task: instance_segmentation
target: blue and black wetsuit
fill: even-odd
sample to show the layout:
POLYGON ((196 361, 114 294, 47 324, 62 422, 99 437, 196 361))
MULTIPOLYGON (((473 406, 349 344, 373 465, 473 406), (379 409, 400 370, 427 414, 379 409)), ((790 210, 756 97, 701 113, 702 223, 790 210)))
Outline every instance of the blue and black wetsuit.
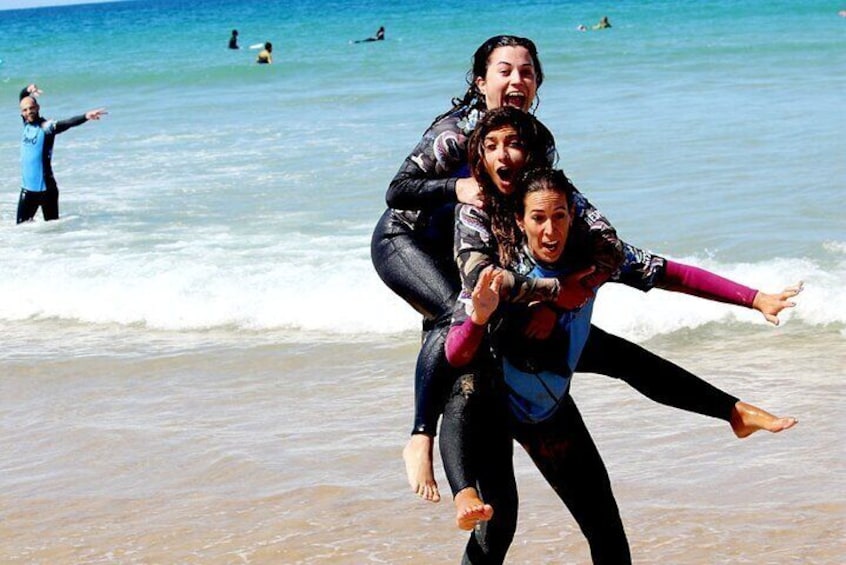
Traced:
MULTIPOLYGON (((615 556, 627 556, 628 548, 616 518, 597 523, 598 516, 619 516, 614 502, 604 484, 604 468, 572 400, 565 396, 558 411, 553 403, 531 412, 542 415, 552 412, 552 416, 536 424, 509 417, 513 407, 508 404, 513 391, 505 387, 501 363, 489 353, 491 342, 483 340, 469 365, 464 366, 444 409, 439 449, 453 494, 474 485, 484 500, 496 509, 493 517, 470 534, 464 563, 502 564, 516 528, 517 496, 512 463, 512 436, 520 441, 550 484, 590 484, 591 477, 579 476, 578 469, 590 469, 602 483, 593 485, 602 501, 565 500, 565 496, 580 496, 569 487, 555 488, 577 520, 591 524, 585 534, 602 554, 595 562, 617 562, 615 556), (564 450, 558 462, 534 454, 555 453, 562 429, 574 431, 574 450, 564 450), (609 544, 597 540, 607 537, 615 541, 609 544)), ((568 339, 566 365, 570 370, 603 374, 623 381, 653 400, 682 409, 730 421, 731 412, 738 399, 712 386, 688 371, 632 343, 591 325, 585 341, 568 339)), ((479 273, 497 258, 497 243, 490 230, 490 221, 484 210, 461 204, 456 211, 456 255, 464 285, 452 324, 462 327, 469 319, 461 302, 468 302, 479 273)), ((644 291, 657 287, 668 287, 671 272, 680 266, 623 242, 624 260, 610 279, 644 291)), ((536 276, 546 276, 525 250, 508 268, 525 279, 514 278, 521 288, 511 289, 507 296, 523 303, 543 298, 537 295, 536 276)), ((516 335, 499 343, 520 343, 513 351, 515 356, 534 351, 534 362, 540 360, 562 371, 561 347, 549 348, 545 357, 542 346, 528 346, 522 336, 516 335)), ((571 231, 561 265, 590 265, 590 246, 585 244, 579 230, 571 231)), ((691 293, 735 304, 745 304, 722 293, 691 293)), ((584 318, 576 329, 579 336, 584 336, 584 318)), ((566 391, 566 385, 548 389, 566 391)))
MULTIPOLYGON (((581 309, 560 312, 556 326, 548 340, 535 340, 524 337, 524 327, 530 316, 525 305, 504 304, 489 324, 489 336, 483 346, 491 355, 479 354, 460 380, 463 389, 457 386, 444 411, 440 451, 453 489, 476 486, 483 500, 495 507, 493 519, 480 525, 471 536, 466 550, 465 563, 502 563, 514 533, 517 517, 517 495, 513 473, 511 437, 519 442, 576 520, 589 543, 593 562, 599 564, 623 564, 631 562, 629 547, 608 474, 600 455, 569 392, 570 381, 590 336, 593 300, 589 300, 581 309), (456 479, 465 483, 453 484, 456 479)), ((568 270, 538 265, 524 252, 520 266, 530 266, 521 273, 531 278, 552 278, 566 275, 568 270)), ((455 324, 466 324, 466 310, 460 302, 456 307, 455 324)))
POLYGON ((57 121, 47 120, 41 117, 33 123, 24 122, 21 145, 21 161, 22 181, 17 213, 17 224, 33 219, 40 205, 45 222, 59 218, 58 198, 59 194, 57 183, 53 173, 51 161, 55 136, 71 128, 87 122, 85 115, 80 115, 66 120, 57 121))

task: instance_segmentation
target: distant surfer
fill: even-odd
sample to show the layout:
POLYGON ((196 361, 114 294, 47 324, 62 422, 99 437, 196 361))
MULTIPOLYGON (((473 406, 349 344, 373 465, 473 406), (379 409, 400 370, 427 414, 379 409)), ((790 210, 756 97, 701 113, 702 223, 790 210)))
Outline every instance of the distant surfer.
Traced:
POLYGON ((22 181, 17 213, 17 224, 32 220, 40 206, 45 222, 59 218, 58 199, 59 193, 57 183, 52 170, 51 161, 55 135, 82 124, 90 120, 98 120, 107 113, 105 108, 91 110, 82 115, 59 121, 48 120, 40 116, 40 107, 35 97, 41 91, 33 84, 21 91, 20 110, 23 123, 23 132, 21 144, 21 159, 22 181))
POLYGON ((362 40, 356 40, 354 43, 372 42, 377 41, 381 41, 385 39, 385 30, 384 26, 380 26, 375 35, 362 40))
POLYGON ((272 64, 272 42, 264 42, 264 48, 258 55, 256 61, 259 64, 272 64))
POLYGON ((607 16, 603 16, 599 22, 592 27, 593 30, 607 29, 612 27, 609 20, 607 16))
POLYGON ((230 49, 236 50, 239 49, 238 40, 238 35, 239 35, 237 30, 233 29, 229 40, 228 47, 230 49))
POLYGON ((608 29, 612 27, 609 20, 607 16, 603 16, 600 21, 595 24, 589 28, 583 24, 579 24, 576 29, 581 32, 585 32, 589 30, 597 30, 608 29))

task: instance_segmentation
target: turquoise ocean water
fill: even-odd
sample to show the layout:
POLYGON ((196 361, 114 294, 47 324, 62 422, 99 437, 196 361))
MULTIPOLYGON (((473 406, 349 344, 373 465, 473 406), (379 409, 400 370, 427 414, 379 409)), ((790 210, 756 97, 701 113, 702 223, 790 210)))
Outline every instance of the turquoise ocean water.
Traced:
MULTIPOLYGON (((801 410, 808 436, 754 439, 697 466, 704 447, 725 450, 726 430, 691 439, 670 426, 678 414, 663 408, 634 432, 616 406, 631 406, 628 415, 660 410, 617 389, 585 389, 584 412, 597 414, 597 431, 629 522, 655 526, 648 535, 630 526, 633 549, 648 562, 741 562, 763 552, 767 563, 799 563, 808 551, 818 551, 811 563, 836 562, 843 549, 843 425, 834 423, 844 404, 839 380, 846 368, 846 209, 841 191, 846 181, 846 22, 833 2, 752 1, 491 2, 391 3, 362 0, 285 2, 140 0, 127 2, 0 11, 0 100, 6 101, 0 125, 0 309, 4 452, 12 453, 0 483, 8 505, 0 531, 26 540, 3 545, 8 562, 429 562, 424 548, 408 549, 421 526, 432 533, 438 562, 458 560, 462 537, 451 530, 449 508, 422 509, 408 501, 397 452, 410 416, 411 378, 419 320, 376 276, 369 261, 369 239, 390 179, 429 123, 463 92, 472 51, 491 34, 512 33, 535 39, 546 73, 537 114, 556 135, 563 168, 628 241, 771 292, 802 279, 807 288, 776 330, 755 313, 656 291, 647 295, 611 286, 603 290, 594 313, 600 325, 702 370, 735 392, 750 393, 777 411, 801 410), (43 88, 42 115, 63 119, 105 105, 110 115, 58 136, 53 161, 61 192, 61 221, 14 226, 19 184, 19 89, 31 81, 43 88), (742 503, 698 501, 686 480, 737 496, 742 503), (248 45, 274 43, 274 65, 258 66, 248 45), (637 446, 657 445, 679 449, 643 460, 637 446), (793 528, 796 506, 822 533, 793 528), (385 42, 353 44, 382 25, 388 30, 385 42), (771 467, 783 470, 750 486, 742 478, 771 467), (611 30, 578 32, 604 15, 614 24, 611 30), (345 479, 334 478, 324 457, 350 468, 345 479), (656 467, 682 473, 678 482, 661 483, 656 467), (225 49, 232 28, 240 30, 241 51, 225 49), (736 471, 725 474, 717 461, 733 457, 736 471), (349 405, 389 407, 349 414, 349 405), (157 528, 142 521, 150 512, 161 513, 157 528), (202 519, 219 510, 222 524, 202 519), (124 520, 132 531, 105 525, 124 520)), ((573 525, 537 535, 519 532, 514 563, 587 558, 573 525)), ((522 514, 547 526, 566 514, 553 501, 522 514)), ((530 500, 552 498, 523 460, 530 500)), ((702 434, 703 420, 693 416, 682 428, 702 434)))

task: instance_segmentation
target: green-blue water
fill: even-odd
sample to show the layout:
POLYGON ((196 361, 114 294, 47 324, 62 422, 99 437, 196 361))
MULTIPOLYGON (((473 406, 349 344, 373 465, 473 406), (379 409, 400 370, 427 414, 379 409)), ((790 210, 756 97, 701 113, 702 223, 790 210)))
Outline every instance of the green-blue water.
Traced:
MULTIPOLYGON (((0 11, 4 33, 0 45, 2 97, 10 102, 0 135, 0 155, 7 197, 0 202, 0 232, 9 249, 0 263, 0 320, 61 319, 88 323, 140 324, 159 329, 303 329, 330 333, 392 332, 417 327, 414 315, 375 278, 368 261, 368 233, 382 209, 385 187, 426 126, 462 89, 472 50, 487 36, 508 31, 535 39, 547 74, 537 114, 556 134, 564 168, 632 243, 718 270, 749 284, 774 290, 801 278, 809 286, 802 322, 843 327, 845 308, 825 309, 824 304, 843 304, 844 226, 841 189, 844 179, 844 21, 823 2, 628 2, 609 4, 590 2, 449 2, 427 7, 383 5, 377 2, 179 2, 162 0, 0 11), (17 90, 31 81, 43 87, 42 114, 60 119, 102 105, 111 113, 104 121, 65 133, 57 141, 54 163, 62 192, 63 223, 13 227, 17 190, 17 90), (273 41, 275 65, 258 66, 249 44, 273 41), (351 45, 381 25, 388 29, 385 42, 351 45), (578 32, 607 13, 614 27, 608 31, 578 32), (66 294, 52 302, 42 298, 58 279, 66 294), (232 28, 240 30, 241 51, 225 49, 232 28)), ((678 329, 673 305, 637 315, 644 337, 678 329)), ((626 300, 612 293, 599 305, 598 318, 624 332, 635 329, 613 315, 626 300)), ((693 326, 716 319, 704 313, 693 326)))
MULTIPOLYGON (((773 292, 802 278, 807 286, 779 328, 769 326, 754 312, 654 290, 646 295, 607 285, 596 302, 598 324, 691 369, 711 383, 769 410, 801 419, 795 430, 736 441, 725 424, 651 403, 620 383, 585 374, 575 377, 572 390, 609 470, 637 563, 840 563, 844 554, 843 396, 846 254, 843 196, 846 129, 846 21, 830 2, 746 1, 494 2, 392 3, 374 2, 142 1, 0 12, 0 188, 0 526, 0 563, 424 564, 457 562, 463 545, 449 502, 426 506, 410 497, 399 455, 411 419, 412 375, 418 342, 419 317, 380 283, 369 262, 369 238, 390 180, 431 120, 462 92, 471 54, 490 35, 513 32, 536 40, 546 73, 537 114, 555 133, 563 167, 628 241, 773 292), (61 192, 62 220, 14 226, 19 183, 18 90, 31 81, 42 87, 42 114, 59 119, 105 105, 110 115, 58 136, 53 161, 61 192), (251 44, 274 43, 274 65, 257 66, 251 44), (613 22, 611 30, 579 32, 605 15, 613 22), (386 41, 352 45, 382 26, 386 41), (242 51, 226 49, 231 29, 239 29, 242 51)), ((522 515, 509 563, 588 562, 585 539, 525 457, 517 453, 522 515)))

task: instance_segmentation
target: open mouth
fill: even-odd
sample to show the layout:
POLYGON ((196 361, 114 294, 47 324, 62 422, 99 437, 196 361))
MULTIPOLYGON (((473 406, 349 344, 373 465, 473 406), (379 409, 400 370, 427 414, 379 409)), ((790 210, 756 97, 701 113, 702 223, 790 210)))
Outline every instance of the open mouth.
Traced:
POLYGON ((505 95, 504 100, 504 105, 519 108, 521 109, 524 108, 526 97, 523 93, 514 92, 505 95))
POLYGON ((514 170, 509 167, 505 166, 496 169, 497 175, 502 182, 506 183, 510 183, 515 174, 514 170))

